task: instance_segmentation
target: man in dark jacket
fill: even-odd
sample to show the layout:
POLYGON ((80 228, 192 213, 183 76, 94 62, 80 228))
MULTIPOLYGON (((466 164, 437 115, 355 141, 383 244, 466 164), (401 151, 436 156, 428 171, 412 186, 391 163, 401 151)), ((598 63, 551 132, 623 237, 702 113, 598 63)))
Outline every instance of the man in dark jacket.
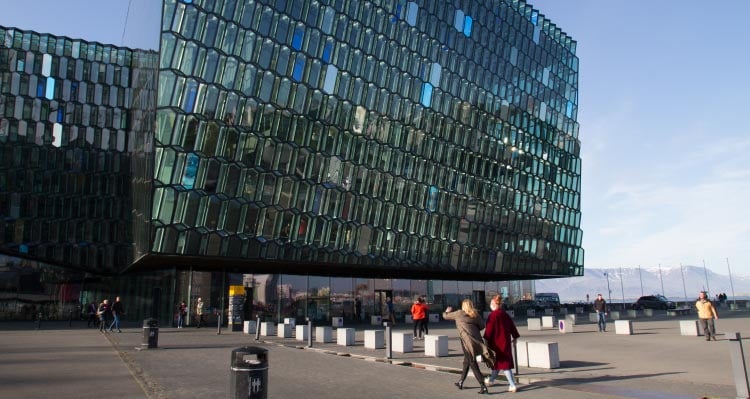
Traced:
POLYGON ((124 307, 121 302, 119 295, 115 301, 112 305, 111 309, 113 317, 113 321, 109 328, 109 330, 111 333, 116 326, 118 332, 122 332, 120 328, 120 318, 124 313, 124 307))
POLYGON ((600 292, 594 302, 594 308, 597 314, 599 331, 602 332, 606 331, 606 324, 605 317, 607 314, 607 306, 606 302, 603 298, 600 292))

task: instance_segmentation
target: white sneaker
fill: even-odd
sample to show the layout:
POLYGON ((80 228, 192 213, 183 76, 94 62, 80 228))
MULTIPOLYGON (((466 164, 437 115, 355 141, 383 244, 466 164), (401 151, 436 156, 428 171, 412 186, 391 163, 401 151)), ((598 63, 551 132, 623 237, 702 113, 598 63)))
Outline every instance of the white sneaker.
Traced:
POLYGON ((517 387, 515 386, 509 386, 508 388, 508 392, 517 392, 517 387))
POLYGON ((484 380, 485 385, 488 386, 494 386, 496 383, 496 381, 492 381, 491 382, 490 377, 485 377, 484 380))

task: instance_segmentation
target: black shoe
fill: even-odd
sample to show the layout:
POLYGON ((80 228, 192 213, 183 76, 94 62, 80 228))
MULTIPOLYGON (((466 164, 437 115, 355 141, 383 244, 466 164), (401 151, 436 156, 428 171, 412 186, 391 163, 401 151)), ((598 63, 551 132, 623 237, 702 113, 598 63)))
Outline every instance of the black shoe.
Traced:
POLYGON ((489 392, 488 393, 488 389, 487 387, 483 385, 478 393, 479 394, 488 394, 489 392))
POLYGON ((459 389, 463 389, 463 380, 457 382, 455 382, 454 385, 459 389))

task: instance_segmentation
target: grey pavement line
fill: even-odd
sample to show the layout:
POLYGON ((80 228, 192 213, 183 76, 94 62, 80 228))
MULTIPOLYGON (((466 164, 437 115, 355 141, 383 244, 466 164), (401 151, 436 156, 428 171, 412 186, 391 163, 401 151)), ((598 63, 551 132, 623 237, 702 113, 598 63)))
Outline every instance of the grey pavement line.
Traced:
MULTIPOLYGON (((113 347, 113 348, 125 365, 133 378, 141 388, 144 394, 147 399, 167 399, 170 397, 166 395, 167 389, 152 378, 146 373, 128 353, 119 349, 119 343, 114 341, 110 334, 105 334, 107 339, 113 347)), ((135 349, 141 349, 136 347, 135 349)))

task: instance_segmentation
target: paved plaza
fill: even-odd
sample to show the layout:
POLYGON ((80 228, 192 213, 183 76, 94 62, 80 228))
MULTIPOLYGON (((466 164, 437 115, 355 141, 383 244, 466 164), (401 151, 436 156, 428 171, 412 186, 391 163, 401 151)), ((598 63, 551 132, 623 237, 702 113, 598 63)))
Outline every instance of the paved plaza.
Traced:
MULTIPOLYGON (((454 387, 463 358, 453 323, 443 322, 430 324, 430 333, 449 336, 449 356, 436 358, 424 356, 424 341, 414 341, 414 353, 393 353, 393 359, 387 361, 385 349, 364 348, 364 331, 378 326, 356 325, 355 346, 314 343, 312 349, 294 338, 262 337, 224 330, 219 335, 216 328, 160 328, 158 349, 140 350, 144 331, 139 324, 124 328, 122 333, 103 334, 94 329, 87 329, 84 322, 44 322, 39 330, 30 322, 0 322, 0 398, 38 398, 52 396, 59 398, 229 398, 230 356, 232 349, 248 345, 265 347, 269 353, 269 398, 449 398, 476 397, 479 386, 470 374, 462 391, 454 387)), ((637 398, 641 399, 714 398, 734 398, 736 394, 731 372, 728 333, 738 332, 750 338, 750 311, 724 311, 717 322, 719 341, 707 343, 702 337, 680 336, 679 320, 692 320, 692 316, 670 317, 658 312, 653 317, 632 319, 634 335, 617 335, 611 322, 607 332, 599 333, 595 324, 579 321, 574 333, 562 334, 556 328, 529 332, 524 321, 518 323, 522 338, 535 342, 558 342, 560 367, 555 369, 520 367, 520 391, 509 394, 504 383, 490 387, 490 395, 509 395, 520 398, 637 398)), ((394 332, 411 332, 411 325, 399 324, 394 332)))

